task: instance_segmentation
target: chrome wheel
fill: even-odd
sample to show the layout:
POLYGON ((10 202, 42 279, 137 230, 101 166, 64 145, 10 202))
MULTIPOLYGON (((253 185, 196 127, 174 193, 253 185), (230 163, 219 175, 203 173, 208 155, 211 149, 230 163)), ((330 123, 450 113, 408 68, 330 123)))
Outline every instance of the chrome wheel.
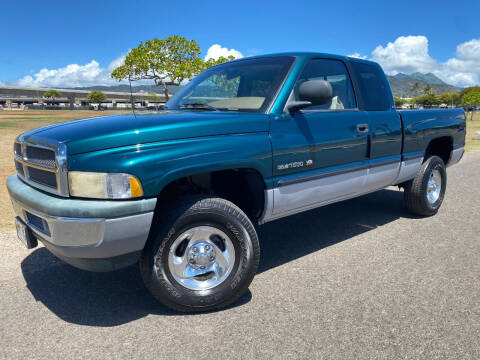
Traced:
POLYGON ((442 176, 439 170, 435 169, 431 172, 427 185, 427 198, 428 202, 432 205, 439 199, 441 191, 442 185, 442 176))
POLYGON ((186 231, 176 238, 169 250, 168 261, 168 267, 172 275, 176 281, 185 287, 192 290, 203 290, 210 289, 222 283, 228 276, 231 272, 235 261, 235 250, 232 241, 224 232, 217 228, 210 226, 197 226, 186 231))

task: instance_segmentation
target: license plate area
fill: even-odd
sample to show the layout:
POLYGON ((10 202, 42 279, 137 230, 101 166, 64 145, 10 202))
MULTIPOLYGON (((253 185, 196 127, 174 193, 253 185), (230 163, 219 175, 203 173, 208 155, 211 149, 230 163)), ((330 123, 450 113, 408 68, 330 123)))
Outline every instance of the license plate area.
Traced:
POLYGON ((31 249, 37 247, 38 243, 37 239, 32 235, 31 231, 25 223, 18 217, 16 217, 15 220, 15 224, 18 238, 21 242, 27 249, 31 249))

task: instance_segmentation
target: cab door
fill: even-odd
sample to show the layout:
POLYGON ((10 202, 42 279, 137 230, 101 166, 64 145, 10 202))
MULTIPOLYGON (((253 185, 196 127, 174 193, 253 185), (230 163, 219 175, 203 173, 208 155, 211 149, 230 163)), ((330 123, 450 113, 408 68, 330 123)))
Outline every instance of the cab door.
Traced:
POLYGON ((398 176, 401 162, 402 142, 402 128, 400 116, 393 106, 391 91, 387 80, 382 70, 378 64, 361 62, 353 60, 351 64, 361 96, 361 108, 365 110, 368 114, 370 127, 370 135, 371 139, 370 154, 369 172, 365 191, 374 191, 388 186, 394 183, 398 176))
POLYGON ((272 120, 271 132, 274 172, 274 216, 293 213, 351 196, 361 191, 365 185, 368 171, 369 149, 368 137, 369 133, 369 124, 367 112, 359 111, 349 74, 343 61, 332 59, 312 59, 305 66, 296 82, 290 100, 298 100, 296 92, 302 82, 315 79, 327 80, 331 85, 333 90, 332 102, 324 105, 307 107, 293 114, 285 114, 274 116, 272 120))

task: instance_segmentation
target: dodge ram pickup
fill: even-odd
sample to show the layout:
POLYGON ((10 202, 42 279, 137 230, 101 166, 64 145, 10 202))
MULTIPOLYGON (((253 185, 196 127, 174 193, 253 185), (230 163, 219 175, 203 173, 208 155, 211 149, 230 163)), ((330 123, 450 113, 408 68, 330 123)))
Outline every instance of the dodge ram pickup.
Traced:
POLYGON ((257 271, 260 249, 255 226, 280 218, 396 185, 404 191, 405 207, 418 216, 430 216, 436 214, 444 199, 447 181, 446 167, 459 162, 464 152, 466 122, 463 109, 452 109, 396 111, 388 82, 380 66, 370 61, 319 53, 286 53, 234 60, 208 69, 187 84, 158 112, 108 116, 43 127, 18 136, 13 146, 16 174, 8 178, 7 185, 15 213, 18 238, 30 249, 40 242, 56 256, 78 268, 94 271, 109 271, 138 263, 145 286, 160 303, 179 311, 205 311, 224 307, 239 298, 247 289, 257 271))

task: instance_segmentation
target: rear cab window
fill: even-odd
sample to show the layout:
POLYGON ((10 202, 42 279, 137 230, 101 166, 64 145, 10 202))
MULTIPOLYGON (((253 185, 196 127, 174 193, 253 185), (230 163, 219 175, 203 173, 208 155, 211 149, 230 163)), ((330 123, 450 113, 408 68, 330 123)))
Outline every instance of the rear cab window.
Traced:
POLYGON ((382 111, 389 110, 392 106, 389 87, 386 83, 386 78, 382 71, 379 67, 372 64, 351 61, 351 66, 353 69, 358 85, 360 91, 361 105, 362 110, 373 111, 382 111))

